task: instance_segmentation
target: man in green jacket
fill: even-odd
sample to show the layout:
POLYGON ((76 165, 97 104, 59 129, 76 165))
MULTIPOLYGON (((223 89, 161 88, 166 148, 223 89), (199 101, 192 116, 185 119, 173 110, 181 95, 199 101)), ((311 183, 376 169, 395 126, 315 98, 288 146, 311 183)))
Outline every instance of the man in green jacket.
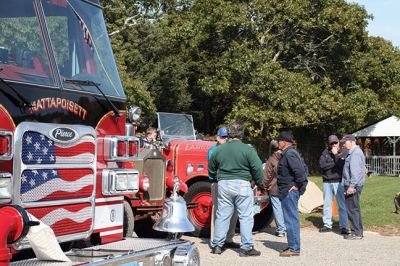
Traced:
POLYGON ((259 256, 261 253, 254 248, 254 243, 252 237, 252 229, 254 224, 253 211, 253 192, 251 186, 251 181, 255 181, 257 185, 262 186, 263 178, 263 174, 262 163, 254 149, 241 141, 244 133, 243 127, 239 124, 235 122, 228 126, 228 134, 230 141, 219 146, 213 153, 209 161, 208 168, 209 177, 218 180, 218 205, 215 224, 214 237, 211 243, 212 253, 217 254, 221 254, 233 212, 237 210, 240 222, 241 242, 240 256, 259 256))

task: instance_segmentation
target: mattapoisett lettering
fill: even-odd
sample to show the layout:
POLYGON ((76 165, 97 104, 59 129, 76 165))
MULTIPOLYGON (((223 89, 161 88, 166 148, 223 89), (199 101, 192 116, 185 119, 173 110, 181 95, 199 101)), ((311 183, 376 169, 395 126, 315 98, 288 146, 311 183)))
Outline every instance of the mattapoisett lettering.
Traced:
POLYGON ((34 106, 29 109, 30 113, 34 113, 39 112, 44 110, 57 109, 62 109, 74 114, 75 115, 79 116, 83 120, 85 120, 87 115, 87 111, 82 107, 78 104, 74 102, 67 99, 61 98, 47 97, 49 98, 42 98, 32 102, 34 106))

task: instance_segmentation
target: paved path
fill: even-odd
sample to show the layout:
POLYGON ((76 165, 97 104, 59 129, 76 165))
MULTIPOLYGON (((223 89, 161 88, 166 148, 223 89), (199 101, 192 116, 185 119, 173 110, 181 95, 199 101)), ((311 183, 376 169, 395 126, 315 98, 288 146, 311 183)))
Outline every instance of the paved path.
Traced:
MULTIPOLYGON (((227 250, 220 255, 211 254, 208 244, 209 239, 184 236, 183 239, 188 239, 196 243, 200 251, 201 261, 201 265, 209 265, 213 266, 222 265, 226 266, 235 265, 242 265, 246 266, 255 265, 259 266, 266 265, 316 265, 320 266, 333 265, 400 265, 400 236, 382 236, 373 232, 365 231, 363 240, 344 240, 342 236, 336 233, 320 233, 315 229, 301 228, 301 246, 302 244, 301 256, 285 258, 279 256, 278 250, 286 248, 286 238, 279 238, 272 235, 271 229, 267 229, 263 232, 258 232, 253 235, 255 242, 255 248, 261 251, 261 257, 239 257, 237 250, 227 250)), ((240 242, 240 237, 238 234, 234 237, 235 242, 240 242)))

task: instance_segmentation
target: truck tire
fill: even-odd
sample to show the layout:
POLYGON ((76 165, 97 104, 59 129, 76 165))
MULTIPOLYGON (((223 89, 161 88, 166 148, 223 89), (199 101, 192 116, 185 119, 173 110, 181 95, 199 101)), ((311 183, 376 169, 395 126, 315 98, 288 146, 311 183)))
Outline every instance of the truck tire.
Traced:
POLYGON ((189 209, 188 211, 189 215, 189 219, 195 227, 195 231, 191 234, 195 236, 208 237, 210 236, 211 212, 212 208, 211 183, 206 181, 202 181, 193 184, 190 186, 187 193, 185 193, 184 198, 187 203, 194 202, 198 204, 197 208, 189 209))
POLYGON ((271 223, 274 216, 273 215, 273 209, 271 203, 266 207, 259 213, 254 216, 254 222, 253 231, 258 231, 265 227, 271 223))
POLYGON ((134 232, 134 224, 135 224, 133 212, 132 208, 129 202, 125 200, 124 199, 123 206, 124 213, 123 220, 123 237, 132 237, 134 232))

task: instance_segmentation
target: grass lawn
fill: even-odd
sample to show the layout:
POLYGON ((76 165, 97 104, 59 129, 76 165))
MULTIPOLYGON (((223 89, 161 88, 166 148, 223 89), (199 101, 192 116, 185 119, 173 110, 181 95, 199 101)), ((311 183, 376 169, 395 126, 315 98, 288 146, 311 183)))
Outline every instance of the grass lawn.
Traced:
MULTIPOLYGON (((400 192, 400 177, 374 176, 367 179, 361 195, 361 207, 363 223, 365 229, 379 232, 383 234, 400 235, 400 214, 394 214, 394 197, 396 193, 400 192)), ((301 223, 303 227, 311 226, 318 227, 322 227, 322 208, 316 212, 309 214, 300 214, 301 223)), ((322 177, 318 176, 309 177, 309 180, 317 184, 317 185, 322 191, 322 177)), ((336 220, 334 227, 339 225, 336 220)))

